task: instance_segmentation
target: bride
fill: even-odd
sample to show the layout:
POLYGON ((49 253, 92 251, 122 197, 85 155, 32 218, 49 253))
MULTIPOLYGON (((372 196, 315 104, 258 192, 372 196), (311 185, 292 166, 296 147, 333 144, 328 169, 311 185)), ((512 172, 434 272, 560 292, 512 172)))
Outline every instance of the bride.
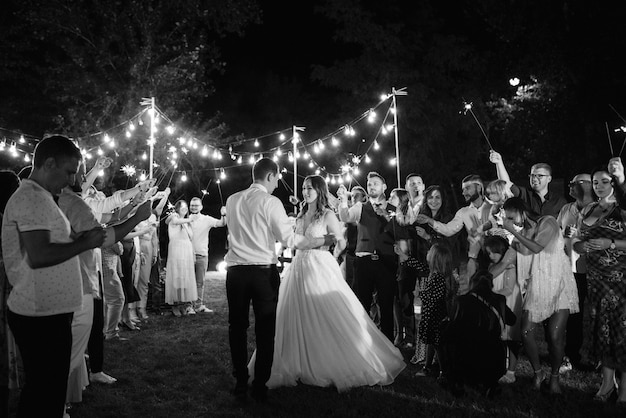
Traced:
MULTIPOLYGON (((322 237, 327 234, 333 234, 337 239, 335 251, 339 253, 346 245, 338 218, 329 205, 327 184, 321 176, 308 176, 304 181, 302 191, 304 202, 303 207, 296 221, 296 254, 290 266, 285 272, 279 291, 276 324, 275 345, 271 377, 267 384, 269 388, 284 386, 295 386, 298 381, 304 384, 324 387, 333 386, 340 392, 353 387, 391 384, 395 378, 406 366, 401 353, 375 325, 343 277, 337 262, 327 247, 311 248, 311 238, 322 237)), ((248 366, 250 376, 254 373, 255 352, 248 366)))

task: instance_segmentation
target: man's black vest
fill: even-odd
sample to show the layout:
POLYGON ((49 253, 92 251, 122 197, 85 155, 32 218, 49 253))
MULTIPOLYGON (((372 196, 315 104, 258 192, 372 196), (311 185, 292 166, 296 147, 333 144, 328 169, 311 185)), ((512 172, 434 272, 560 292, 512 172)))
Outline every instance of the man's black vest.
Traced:
MULTIPOLYGON (((360 220, 358 224, 358 237, 356 249, 355 253, 364 252, 373 253, 375 252, 380 255, 389 255, 394 256, 395 254, 393 247, 394 243, 393 238, 389 233, 385 232, 386 220, 375 213, 371 203, 369 201, 362 205, 362 211, 360 220)), ((395 211, 395 207, 387 204, 387 211, 395 211)))

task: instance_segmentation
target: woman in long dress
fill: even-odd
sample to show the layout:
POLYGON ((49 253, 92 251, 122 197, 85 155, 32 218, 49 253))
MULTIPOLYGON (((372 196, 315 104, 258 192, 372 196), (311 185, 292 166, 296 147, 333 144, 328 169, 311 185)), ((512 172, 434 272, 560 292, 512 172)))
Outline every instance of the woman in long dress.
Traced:
POLYGON ((165 292, 165 302, 172 306, 172 314, 176 316, 195 314, 190 304, 197 299, 194 264, 194 254, 192 242, 193 232, 190 226, 192 220, 188 218, 188 208, 185 201, 179 200, 175 204, 173 213, 168 216, 165 222, 168 226, 168 235, 169 239, 166 269, 165 292))
MULTIPOLYGON (((281 283, 277 308, 275 346, 271 376, 267 384, 269 388, 284 386, 295 386, 298 381, 305 384, 323 387, 334 386, 341 392, 353 387, 391 384, 395 378, 406 366, 401 353, 374 324, 358 299, 343 278, 338 264, 327 247, 311 248, 312 239, 333 233, 337 240, 335 250, 338 254, 345 245, 338 218, 328 205, 328 190, 325 180, 319 176, 308 176, 303 183, 304 206, 296 221, 296 254, 281 283)), ((248 366, 252 380, 254 371, 255 352, 248 366)))
POLYGON ((591 307, 591 312, 593 339, 593 355, 602 363, 602 383, 594 398, 606 402, 618 388, 618 402, 626 402, 626 244, 625 211, 615 200, 613 184, 610 174, 603 168, 592 173, 593 188, 599 200, 583 208, 579 222, 580 236, 574 239, 574 250, 586 256, 588 288, 588 302, 591 307), (616 370, 621 371, 620 385, 616 383, 616 370))

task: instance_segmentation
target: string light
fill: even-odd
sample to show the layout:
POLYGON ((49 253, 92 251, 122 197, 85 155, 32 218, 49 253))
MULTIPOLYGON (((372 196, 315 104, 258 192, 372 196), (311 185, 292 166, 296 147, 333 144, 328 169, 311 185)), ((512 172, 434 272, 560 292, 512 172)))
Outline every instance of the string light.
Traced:
POLYGON ((187 176, 185 171, 183 171, 181 176, 181 180, 182 182, 186 182, 187 180, 187 176))

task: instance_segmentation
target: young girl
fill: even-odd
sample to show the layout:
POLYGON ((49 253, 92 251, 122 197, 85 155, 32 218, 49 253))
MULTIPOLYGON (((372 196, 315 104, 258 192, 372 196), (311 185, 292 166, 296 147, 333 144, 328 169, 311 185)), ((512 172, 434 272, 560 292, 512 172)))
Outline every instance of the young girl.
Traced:
POLYGON ((445 243, 437 242, 431 246, 427 254, 427 261, 429 265, 430 273, 421 292, 422 308, 421 319, 419 329, 419 337, 422 343, 426 344, 426 356, 424 368, 420 375, 435 375, 432 369, 435 352, 438 359, 441 373, 445 368, 445 358, 440 350, 441 324, 451 311, 459 287, 453 275, 453 262, 451 250, 445 243))
MULTIPOLYGON (((508 325, 503 329, 502 336, 502 340, 506 342, 507 348, 508 368, 506 373, 500 380, 501 383, 514 383, 516 379, 515 372, 519 350, 521 346, 520 322, 522 310, 522 301, 520 289, 517 280, 516 267, 514 259, 513 262, 509 262, 504 271, 493 278, 493 292, 505 296, 507 307, 515 314, 516 318, 514 325, 508 325)), ((507 240, 500 236, 486 236, 483 247, 491 261, 490 267, 496 266, 502 262, 507 263, 503 260, 505 254, 509 248, 509 244, 507 240)))

